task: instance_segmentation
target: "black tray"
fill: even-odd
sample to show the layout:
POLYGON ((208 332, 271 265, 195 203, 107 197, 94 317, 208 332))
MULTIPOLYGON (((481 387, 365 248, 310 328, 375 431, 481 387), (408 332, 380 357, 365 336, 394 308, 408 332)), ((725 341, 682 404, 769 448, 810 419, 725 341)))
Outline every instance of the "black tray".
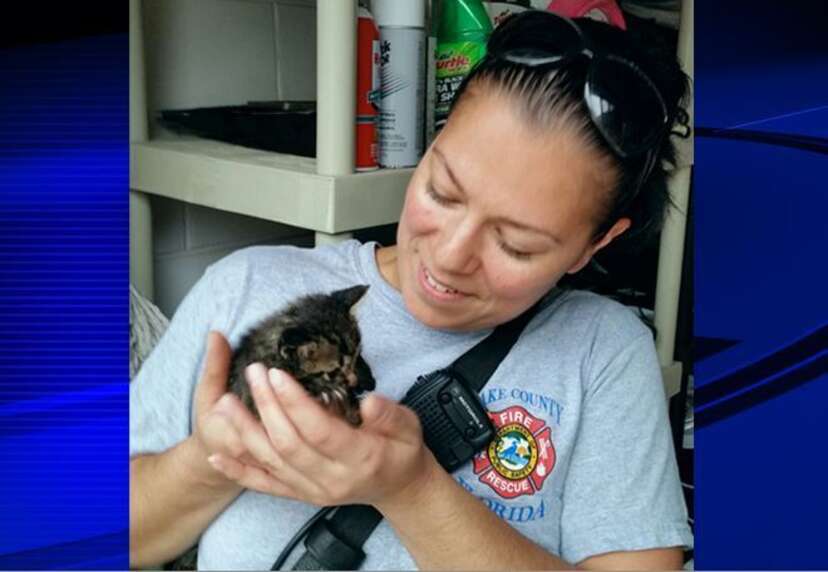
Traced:
POLYGON ((162 123, 173 131, 190 133, 206 138, 258 149, 315 158, 316 105, 314 101, 278 101, 276 102, 250 102, 245 105, 189 109, 183 110, 161 110, 160 115, 162 123))

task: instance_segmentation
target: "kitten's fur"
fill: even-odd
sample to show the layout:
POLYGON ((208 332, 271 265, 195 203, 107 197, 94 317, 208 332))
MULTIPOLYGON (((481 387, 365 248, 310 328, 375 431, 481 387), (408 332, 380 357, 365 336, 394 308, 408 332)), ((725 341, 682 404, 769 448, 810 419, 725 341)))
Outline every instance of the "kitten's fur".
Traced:
POLYGON ((258 418, 258 414, 243 370, 253 362, 262 362, 267 369, 276 368, 289 372, 324 406, 342 416, 355 427, 361 424, 358 394, 375 388, 375 381, 369 367, 360 355, 361 337, 352 309, 367 290, 369 286, 359 285, 330 293, 310 295, 300 298, 283 310, 269 317, 247 333, 233 355, 228 384, 228 389, 238 395, 258 418))

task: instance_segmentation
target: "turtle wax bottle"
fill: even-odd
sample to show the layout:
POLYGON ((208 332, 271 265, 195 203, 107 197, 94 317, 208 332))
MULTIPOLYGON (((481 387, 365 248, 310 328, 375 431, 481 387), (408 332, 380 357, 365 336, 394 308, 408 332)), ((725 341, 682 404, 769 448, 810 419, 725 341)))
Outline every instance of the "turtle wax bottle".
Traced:
POLYGON ((445 123, 452 101, 463 80, 475 64, 484 57, 486 50, 486 43, 492 30, 492 25, 487 12, 481 0, 441 0, 437 17, 436 79, 435 114, 435 128, 438 132, 445 123))
POLYGON ((379 164, 384 167, 408 167, 417 165, 423 151, 425 68, 425 0, 374 0, 371 5, 380 36, 380 62, 381 88, 378 131, 379 141, 379 164))

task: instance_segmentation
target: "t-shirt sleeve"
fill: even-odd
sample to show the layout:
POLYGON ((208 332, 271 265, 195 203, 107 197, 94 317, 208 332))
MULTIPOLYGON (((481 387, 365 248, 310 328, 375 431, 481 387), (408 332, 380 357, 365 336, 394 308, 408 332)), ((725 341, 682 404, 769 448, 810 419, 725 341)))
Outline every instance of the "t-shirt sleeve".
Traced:
POLYGON ((561 529, 561 557, 574 564, 594 555, 610 552, 693 545, 678 474, 661 375, 651 335, 641 325, 635 335, 616 345, 620 350, 613 350, 610 357, 594 356, 590 364, 580 423, 563 494, 561 529))
POLYGON ((244 254, 236 253, 212 265, 182 300, 166 331, 130 385, 130 457, 141 454, 161 452, 184 440, 191 434, 192 404, 194 389, 201 372, 208 332, 213 329, 226 333, 234 317, 240 294, 244 288, 246 265, 244 254))

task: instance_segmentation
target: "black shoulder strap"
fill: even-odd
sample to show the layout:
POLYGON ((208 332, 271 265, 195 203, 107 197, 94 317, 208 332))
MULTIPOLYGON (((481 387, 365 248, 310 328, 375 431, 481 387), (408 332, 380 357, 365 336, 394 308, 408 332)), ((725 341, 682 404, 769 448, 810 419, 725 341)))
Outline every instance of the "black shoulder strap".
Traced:
POLYGON ((492 333, 479 343, 455 360, 449 367, 459 374, 466 384, 468 388, 477 392, 481 391, 518 339, 525 327, 538 311, 552 302, 559 295, 560 290, 556 288, 526 311, 510 321, 494 329, 492 333))
POLYGON ((358 570, 366 555, 361 548, 384 517, 371 505, 346 505, 337 509, 332 518, 319 520, 311 529, 305 542, 306 551, 294 565, 293 570, 358 570))
MULTIPOLYGON (((306 551, 294 565, 293 570, 358 570, 365 557, 362 547, 384 517, 371 505, 347 505, 338 508, 330 519, 322 519, 316 522, 305 541, 306 551)), ((525 327, 538 311, 552 302, 560 294, 560 290, 556 288, 523 314, 494 329, 492 333, 453 362, 449 367, 458 373, 469 389, 480 392, 517 340, 525 327)))

